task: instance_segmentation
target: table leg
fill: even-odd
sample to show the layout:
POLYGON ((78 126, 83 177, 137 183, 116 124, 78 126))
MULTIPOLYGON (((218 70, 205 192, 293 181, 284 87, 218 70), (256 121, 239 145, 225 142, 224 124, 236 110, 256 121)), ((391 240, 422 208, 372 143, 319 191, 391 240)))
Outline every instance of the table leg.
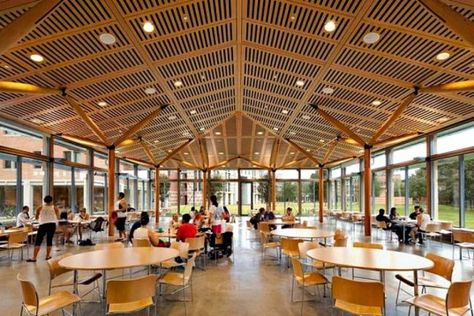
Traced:
POLYGON ((106 295, 106 281, 107 277, 106 274, 106 270, 103 270, 103 279, 102 281, 103 285, 102 283, 103 289, 103 299, 105 303, 106 295))
POLYGON ((341 276, 342 274, 342 270, 340 265, 338 268, 338 275, 341 276))
MULTIPOLYGON (((73 292, 75 295, 79 295, 78 290, 78 270, 74 270, 73 275, 73 292)), ((77 304, 73 304, 73 315, 77 315, 77 304)))
MULTIPOLYGON (((418 296, 418 275, 417 270, 414 270, 414 278, 413 276, 414 284, 414 296, 418 296)), ((419 314, 419 309, 416 305, 415 307, 415 316, 418 316, 419 314)))

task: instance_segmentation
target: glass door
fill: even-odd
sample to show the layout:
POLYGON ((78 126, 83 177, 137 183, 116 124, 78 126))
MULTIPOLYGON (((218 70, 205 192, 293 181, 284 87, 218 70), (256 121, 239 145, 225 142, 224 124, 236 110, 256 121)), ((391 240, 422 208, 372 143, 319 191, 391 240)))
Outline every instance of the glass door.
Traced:
POLYGON ((245 216, 251 213, 252 210, 254 209, 253 192, 254 187, 252 182, 251 182, 244 181, 240 182, 240 210, 239 215, 243 215, 245 216))

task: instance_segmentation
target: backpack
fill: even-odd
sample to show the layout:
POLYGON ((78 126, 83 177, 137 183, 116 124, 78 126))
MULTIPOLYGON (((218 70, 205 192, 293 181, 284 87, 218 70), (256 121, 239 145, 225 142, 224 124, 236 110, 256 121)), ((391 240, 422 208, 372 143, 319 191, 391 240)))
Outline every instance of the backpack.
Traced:
POLYGON ((92 231, 97 232, 103 231, 102 224, 103 226, 104 219, 101 217, 99 217, 95 219, 96 220, 92 222, 90 226, 92 231))

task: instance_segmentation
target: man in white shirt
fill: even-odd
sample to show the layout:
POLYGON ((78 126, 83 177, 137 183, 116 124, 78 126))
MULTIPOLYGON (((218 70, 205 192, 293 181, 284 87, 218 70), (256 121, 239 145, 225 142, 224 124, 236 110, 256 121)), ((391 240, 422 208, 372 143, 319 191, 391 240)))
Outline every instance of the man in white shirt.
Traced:
POLYGON ((417 226, 419 230, 418 235, 419 233, 419 244, 423 244, 422 232, 425 232, 427 224, 431 221, 430 216, 424 212, 424 211, 421 207, 419 210, 419 213, 416 218, 417 222, 417 226))
POLYGON ((28 206, 23 206, 22 211, 18 214, 16 224, 17 227, 24 227, 25 225, 30 223, 29 208, 28 206))

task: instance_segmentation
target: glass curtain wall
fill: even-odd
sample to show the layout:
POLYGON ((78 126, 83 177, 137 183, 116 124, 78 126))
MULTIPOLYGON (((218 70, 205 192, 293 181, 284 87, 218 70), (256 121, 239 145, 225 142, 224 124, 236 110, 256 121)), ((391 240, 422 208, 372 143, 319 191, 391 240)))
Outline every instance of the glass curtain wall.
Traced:
POLYGON ((304 215, 317 215, 319 211, 319 170, 302 169, 300 172, 301 176, 301 193, 302 203, 301 201, 302 213, 304 215))
POLYGON ((298 170, 292 169, 286 170, 277 170, 275 174, 276 178, 276 208, 275 213, 280 215, 284 213, 287 207, 291 207, 293 210, 295 215, 299 214, 300 210, 298 208, 298 200, 300 187, 299 186, 299 174, 298 170))
POLYGON ((382 208, 386 209, 387 190, 386 185, 386 170, 381 170, 383 171, 378 171, 373 173, 372 186, 372 214, 378 214, 378 210, 382 208))
POLYGON ((15 217, 17 211, 16 207, 17 201, 17 189, 16 185, 17 181, 17 159, 15 156, 0 154, 0 219, 12 218, 15 217))
POLYGON ((437 190, 435 192, 435 207, 437 207, 437 219, 451 221, 456 225, 460 225, 460 204, 459 193, 460 195, 459 186, 459 157, 452 157, 450 158, 438 160, 434 162, 434 166, 436 185, 437 190))

